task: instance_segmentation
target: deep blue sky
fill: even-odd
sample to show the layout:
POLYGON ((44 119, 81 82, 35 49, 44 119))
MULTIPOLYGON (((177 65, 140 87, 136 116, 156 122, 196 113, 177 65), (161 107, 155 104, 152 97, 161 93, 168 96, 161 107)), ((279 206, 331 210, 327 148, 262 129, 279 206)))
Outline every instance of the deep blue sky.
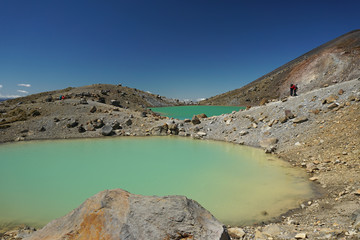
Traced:
POLYGON ((320 45, 352 30, 360 29, 360 1, 338 0, 267 1, 193 0, 122 0, 114 1, 46 0, 42 1, 30 0, 0 0, 0 97, 12 95, 25 95, 44 91, 101 83, 117 84, 117 83, 169 97, 184 99, 194 99, 208 97, 241 87, 291 60, 320 45), (23 87, 17 84, 30 84, 23 87))

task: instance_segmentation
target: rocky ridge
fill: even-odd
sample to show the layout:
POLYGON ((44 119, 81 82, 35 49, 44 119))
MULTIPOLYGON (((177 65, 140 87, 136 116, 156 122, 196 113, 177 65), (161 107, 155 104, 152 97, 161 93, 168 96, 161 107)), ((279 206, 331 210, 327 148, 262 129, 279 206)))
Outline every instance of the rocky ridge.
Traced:
POLYGON ((201 105, 218 105, 253 106, 269 100, 280 98, 289 94, 289 88, 290 84, 297 84, 301 92, 306 92, 323 87, 325 85, 331 85, 360 77, 360 30, 355 30, 341 36, 320 46, 289 62, 269 73, 243 87, 215 96, 200 102, 201 105))

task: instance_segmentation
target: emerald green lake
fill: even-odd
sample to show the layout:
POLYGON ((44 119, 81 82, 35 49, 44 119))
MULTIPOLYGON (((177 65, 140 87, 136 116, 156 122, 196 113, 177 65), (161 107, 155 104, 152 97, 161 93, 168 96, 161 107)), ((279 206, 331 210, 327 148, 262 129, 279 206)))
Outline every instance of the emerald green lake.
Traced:
POLYGON ((233 106, 178 106, 174 107, 167 107, 149 108, 154 112, 158 113, 162 116, 165 116, 170 118, 173 117, 173 118, 183 120, 187 118, 190 119, 195 115, 203 113, 205 113, 208 117, 221 115, 222 114, 230 113, 233 111, 238 111, 241 109, 245 109, 245 107, 233 106))
POLYGON ((197 201, 225 224, 246 224, 266 220, 299 206, 300 202, 312 196, 312 190, 304 173, 269 155, 265 155, 262 150, 226 143, 210 141, 201 141, 176 137, 121 137, 123 138, 40 141, 5 144, 0 145, 0 226, 9 223, 25 223, 41 226, 54 219, 64 215, 81 204, 84 200, 100 191, 107 189, 121 188, 133 193, 145 195, 184 195, 197 201), (269 215, 262 215, 265 210, 269 215))

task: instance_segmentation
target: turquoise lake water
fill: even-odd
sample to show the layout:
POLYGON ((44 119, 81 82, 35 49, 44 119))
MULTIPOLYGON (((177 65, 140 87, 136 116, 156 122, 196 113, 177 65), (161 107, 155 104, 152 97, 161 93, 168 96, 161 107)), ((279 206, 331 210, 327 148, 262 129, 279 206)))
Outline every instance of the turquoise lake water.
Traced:
POLYGON ((264 153, 260 150, 228 143, 209 141, 199 141, 176 137, 128 137, 123 138, 41 141, 4 144, 0 145, 0 225, 8 222, 25 223, 41 226, 53 219, 64 215, 81 204, 85 200, 100 191, 107 189, 121 188, 133 193, 147 195, 184 195, 197 201, 225 224, 240 224, 257 222, 271 218, 285 212, 289 209, 298 207, 301 201, 311 197, 312 191, 305 174, 300 170, 292 168, 286 163, 264 153), (264 216, 262 211, 266 211, 270 215, 264 216))
POLYGON ((162 116, 165 116, 170 118, 173 117, 173 118, 183 120, 187 118, 187 119, 191 119, 193 116, 198 114, 205 113, 208 117, 221 115, 222 114, 230 113, 233 111, 238 111, 241 109, 245 109, 245 107, 233 106, 177 106, 175 107, 165 107, 151 108, 152 111, 158 113, 162 116))

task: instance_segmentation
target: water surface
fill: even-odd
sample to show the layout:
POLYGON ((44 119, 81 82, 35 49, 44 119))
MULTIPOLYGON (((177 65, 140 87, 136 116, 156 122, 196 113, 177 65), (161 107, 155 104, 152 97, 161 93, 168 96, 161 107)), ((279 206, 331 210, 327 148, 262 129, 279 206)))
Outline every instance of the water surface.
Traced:
POLYGON ((160 137, 134 138, 121 138, 25 142, 0 145, 0 223, 9 222, 29 223, 41 226, 53 219, 62 216, 78 206, 86 199, 100 191, 107 189, 121 188, 137 194, 162 196, 167 195, 184 195, 197 201, 211 212, 221 221, 226 224, 239 224, 259 222, 278 215, 298 206, 299 202, 311 196, 312 192, 303 172, 290 167, 284 162, 267 155, 257 149, 226 143, 194 140, 174 137, 160 137), (266 211, 269 215, 263 216, 262 211, 266 211))
POLYGON ((238 111, 241 109, 245 109, 245 107, 233 106, 177 106, 173 107, 165 107, 151 108, 152 111, 158 113, 162 116, 165 116, 170 118, 173 117, 173 118, 183 120, 187 118, 190 119, 195 115, 203 113, 205 113, 208 117, 221 115, 222 114, 230 113, 233 111, 238 111))

